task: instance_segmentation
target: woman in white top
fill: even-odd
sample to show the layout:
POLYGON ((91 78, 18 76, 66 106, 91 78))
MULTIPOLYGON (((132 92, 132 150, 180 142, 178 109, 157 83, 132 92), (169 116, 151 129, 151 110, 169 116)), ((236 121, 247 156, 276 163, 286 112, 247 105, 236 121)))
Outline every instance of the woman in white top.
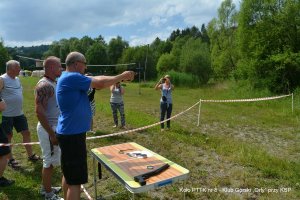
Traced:
POLYGON ((114 127, 117 127, 118 125, 118 112, 119 110, 121 121, 121 128, 125 128, 125 117, 123 97, 125 91, 123 87, 121 86, 120 82, 118 82, 110 87, 111 95, 110 102, 113 115, 114 123, 115 124, 114 127))
MULTIPOLYGON (((169 75, 167 75, 162 78, 159 81, 156 85, 155 88, 156 90, 160 89, 161 90, 160 107, 160 121, 164 121, 166 114, 166 119, 169 119, 171 116, 173 106, 172 97, 172 92, 174 88, 174 85, 171 84, 169 75)), ((167 123, 167 129, 170 129, 170 120, 168 120, 167 123)), ((161 131, 164 131, 164 123, 161 123, 161 131)))

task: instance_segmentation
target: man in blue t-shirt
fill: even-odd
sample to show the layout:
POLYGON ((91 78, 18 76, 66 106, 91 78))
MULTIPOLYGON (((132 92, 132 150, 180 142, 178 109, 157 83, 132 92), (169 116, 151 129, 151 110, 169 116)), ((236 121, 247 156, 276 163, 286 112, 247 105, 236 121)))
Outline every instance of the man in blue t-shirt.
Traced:
POLYGON ((130 81, 134 79, 134 72, 130 71, 126 71, 121 74, 114 76, 102 76, 86 77, 84 74, 86 67, 86 60, 83 54, 76 52, 70 52, 66 59, 66 71, 63 72, 57 83, 56 96, 59 108, 61 113, 58 119, 58 124, 56 130, 56 134, 61 150, 61 166, 63 174, 62 182, 65 200, 80 200, 80 185, 88 182, 87 162, 86 141, 86 131, 90 130, 90 126, 92 118, 90 103, 86 92, 91 88, 101 89, 107 87, 123 80, 128 80, 130 81))

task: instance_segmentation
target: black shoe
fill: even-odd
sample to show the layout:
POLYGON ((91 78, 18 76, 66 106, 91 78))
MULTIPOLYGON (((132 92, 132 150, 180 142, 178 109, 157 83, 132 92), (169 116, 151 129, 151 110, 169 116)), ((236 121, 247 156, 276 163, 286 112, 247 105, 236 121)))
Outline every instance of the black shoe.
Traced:
POLYGON ((10 186, 11 185, 15 183, 15 181, 13 180, 9 180, 4 177, 1 177, 0 180, 0 187, 10 186))
POLYGON ((20 169, 21 166, 20 165, 15 159, 10 159, 8 162, 8 167, 9 165, 12 169, 16 170, 20 169))
POLYGON ((40 156, 36 155, 37 154, 33 154, 27 158, 29 159, 27 160, 34 162, 39 161, 37 160, 41 160, 40 156))

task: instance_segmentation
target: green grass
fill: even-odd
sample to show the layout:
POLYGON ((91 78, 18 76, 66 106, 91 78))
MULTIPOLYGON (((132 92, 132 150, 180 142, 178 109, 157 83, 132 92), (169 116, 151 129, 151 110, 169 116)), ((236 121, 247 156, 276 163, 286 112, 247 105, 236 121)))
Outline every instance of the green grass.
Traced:
MULTIPOLYGON (((186 192, 186 199, 300 199, 300 149, 299 96, 297 93, 294 98, 295 102, 294 113, 291 112, 291 97, 270 101, 243 103, 202 103, 201 110, 200 126, 197 126, 198 106, 171 122, 172 130, 161 133, 158 126, 135 133, 114 137, 92 140, 88 140, 88 149, 109 145, 133 141, 152 150, 190 170, 190 176, 185 185, 186 188, 204 188, 217 189, 217 192, 186 192), (251 193, 223 192, 222 188, 237 189, 253 189, 251 193), (289 192, 279 192, 279 188, 292 188, 289 192), (263 188, 266 192, 253 192, 258 188, 263 188)), ((139 85, 134 83, 126 83, 124 97, 127 126, 131 129, 155 123, 159 120, 159 103, 160 93, 152 88, 154 83, 144 83, 139 91, 139 85)), ((223 82, 197 89, 176 88, 173 94, 174 102, 173 115, 183 111, 202 99, 235 99, 273 96, 265 91, 256 91, 244 85, 237 86, 231 82, 223 82)), ((13 150, 13 154, 22 164, 24 170, 14 171, 8 167, 4 175, 16 180, 16 185, 0 189, 0 199, 42 199, 38 192, 40 187, 42 163, 33 164, 27 161, 24 147, 16 146, 13 150)), ((110 94, 109 89, 96 91, 96 102, 97 108, 94 120, 94 128, 98 135, 113 133, 120 130, 112 129, 113 121, 109 101, 110 94)), ((38 78, 22 78, 24 93, 24 111, 27 116, 33 141, 37 141, 36 129, 37 119, 34 112, 34 101, 33 90, 38 78)), ((184 186, 181 182, 165 187, 137 195, 138 199, 182 199, 182 194, 179 189, 184 186)), ((112 199, 129 199, 128 194, 124 192, 124 189, 110 173, 104 170, 103 177, 98 184, 98 194, 106 195, 112 192, 123 192, 112 199)), ((89 155, 89 183, 85 185, 90 195, 94 196, 92 160, 89 155)), ((60 185, 61 173, 57 167, 54 179, 56 185, 60 185)), ((23 141, 19 134, 14 133, 14 143, 23 141)), ((40 146, 34 145, 34 151, 40 154, 40 146)), ((81 199, 87 199, 83 193, 81 199)))

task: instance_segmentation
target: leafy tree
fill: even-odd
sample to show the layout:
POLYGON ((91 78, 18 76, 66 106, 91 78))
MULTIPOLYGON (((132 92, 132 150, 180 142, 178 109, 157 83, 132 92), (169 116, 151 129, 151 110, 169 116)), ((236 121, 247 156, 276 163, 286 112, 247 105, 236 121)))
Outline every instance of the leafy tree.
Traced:
POLYGON ((177 69, 178 71, 178 68, 180 61, 181 50, 184 45, 186 42, 190 37, 191 36, 186 36, 184 37, 177 37, 173 44, 173 49, 172 47, 171 54, 175 57, 172 57, 176 60, 172 61, 175 64, 173 65, 172 63, 173 68, 169 69, 171 70, 172 69, 176 71, 177 69))
POLYGON ((43 58, 45 58, 49 56, 53 56, 60 57, 60 45, 58 41, 54 41, 50 46, 48 51, 47 51, 43 54, 43 58))
POLYGON ((71 37, 70 39, 64 40, 62 45, 61 45, 63 49, 69 49, 69 52, 67 54, 72 51, 74 51, 83 52, 83 51, 80 39, 79 39, 75 37, 71 37))
POLYGON ((153 61, 153 66, 155 69, 156 63, 157 63, 160 56, 165 53, 170 53, 172 49, 173 45, 171 41, 169 40, 164 41, 160 40, 161 39, 157 37, 150 45, 149 48, 149 54, 152 55, 153 61))
POLYGON ((198 77, 201 85, 207 83, 210 77, 211 71, 210 64, 211 66, 210 60, 210 56, 209 47, 207 43, 203 43, 201 39, 199 37, 198 39, 190 38, 185 44, 182 48, 182 50, 180 58, 180 69, 184 72, 188 74, 192 74, 198 77))
MULTIPOLYGON (((69 53, 70 51, 71 53, 70 44, 69 40, 65 39, 61 39, 59 42, 60 47, 59 58, 63 61, 64 61, 69 53)), ((70 39, 75 41, 78 39, 74 38, 74 39, 72 38, 70 39)))
POLYGON ((183 30, 182 29, 182 33, 181 37, 188 36, 196 38, 198 38, 202 37, 201 33, 197 27, 195 26, 190 27, 192 28, 187 28, 183 30))
POLYGON ((79 52, 80 52, 85 55, 90 46, 92 46, 93 45, 95 41, 91 38, 87 36, 84 36, 84 37, 80 39, 80 47, 81 47, 79 52))
POLYGON ((4 46, 3 44, 3 40, 1 38, 0 43, 0 71, 1 73, 5 73, 6 69, 6 63, 10 58, 8 52, 4 46))
POLYGON ((94 41, 104 45, 104 46, 108 46, 107 45, 103 36, 101 35, 100 35, 94 39, 94 41))
POLYGON ((205 24, 202 24, 201 29, 201 37, 203 42, 210 44, 210 39, 208 35, 207 28, 206 30, 205 24))
MULTIPOLYGON (((89 65, 106 65, 108 62, 107 54, 106 52, 106 48, 103 44, 97 43, 95 43, 91 46, 90 46, 85 55, 89 65)), ((92 73, 99 74, 109 74, 114 73, 114 68, 109 67, 95 66, 90 66, 92 67, 88 67, 88 71, 92 73)))
POLYGON ((168 39, 168 40, 172 41, 176 41, 174 40, 181 35, 181 31, 178 29, 175 31, 173 31, 168 39))
POLYGON ((208 34, 210 38, 211 46, 212 69, 213 69, 215 77, 219 79, 224 79, 229 78, 232 73, 236 70, 236 66, 239 58, 238 56, 238 52, 236 36, 236 15, 235 4, 232 3, 232 0, 226 0, 222 2, 221 6, 218 10, 218 17, 211 20, 208 26, 208 34))
MULTIPOLYGON (((136 63, 135 60, 135 48, 133 47, 129 47, 125 49, 124 50, 120 59, 119 58, 120 63, 136 63)), ((134 65, 126 66, 122 65, 124 66, 118 66, 116 67, 116 71, 119 73, 129 69, 134 70, 136 70, 137 66, 136 64, 134 65)))
POLYGON ((178 28, 177 30, 172 32, 168 40, 173 41, 174 41, 179 37, 192 37, 197 38, 202 37, 202 35, 198 28, 195 26, 190 27, 192 28, 187 27, 187 28, 180 31, 178 28))
POLYGON ((129 42, 123 41, 122 37, 118 36, 116 37, 118 38, 113 38, 109 41, 108 48, 108 55, 110 63, 110 64, 114 64, 118 63, 118 61, 121 57, 124 49, 128 48, 129 44, 127 43, 129 42))
POLYGON ((121 63, 134 63, 135 61, 135 49, 134 47, 130 47, 125 49, 124 50, 121 57, 120 62, 121 63))
POLYGON ((300 72, 300 53, 294 53, 289 51, 285 51, 284 53, 275 54, 269 57, 265 62, 265 68, 269 68, 273 70, 266 70, 261 72, 263 73, 267 73, 267 78, 262 79, 268 86, 271 91, 278 93, 284 92, 288 93, 290 92, 298 86, 300 85, 300 78, 299 80, 300 72))
POLYGON ((163 73, 171 70, 177 68, 178 65, 177 64, 175 56, 172 54, 166 53, 164 54, 159 58, 156 68, 159 73, 163 73))
POLYGON ((300 2, 292 0, 279 1, 257 0, 244 0, 241 5, 241 10, 239 16, 239 34, 240 48, 242 57, 238 67, 239 76, 242 74, 252 80, 253 83, 257 86, 269 88, 271 91, 280 93, 293 91, 299 84, 291 74, 297 75, 299 78, 299 59, 296 58, 299 52, 300 22, 299 20, 300 16, 300 2), (246 67, 246 66, 249 62, 250 66, 246 67))
MULTIPOLYGON (((130 47, 125 49, 120 60, 123 63, 136 63, 136 65, 135 66, 131 66, 128 68, 134 70, 138 71, 137 67, 138 69, 140 66, 141 73, 144 74, 146 58, 147 56, 147 65, 146 72, 147 80, 154 78, 156 76, 156 72, 155 65, 153 61, 152 51, 150 47, 148 50, 148 45, 143 45, 145 46, 130 47)), ((122 71, 126 69, 125 67, 117 67, 117 69, 122 71)))

